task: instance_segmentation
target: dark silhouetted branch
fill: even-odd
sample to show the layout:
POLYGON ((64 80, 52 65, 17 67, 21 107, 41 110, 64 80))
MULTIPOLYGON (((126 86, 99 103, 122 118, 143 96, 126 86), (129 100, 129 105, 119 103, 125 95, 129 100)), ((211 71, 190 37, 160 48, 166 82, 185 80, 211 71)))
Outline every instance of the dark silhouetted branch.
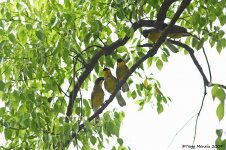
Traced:
POLYGON ((201 105, 198 113, 197 114, 195 125, 195 131, 192 145, 194 145, 194 144, 196 137, 197 130, 198 120, 203 107, 204 101, 207 93, 206 88, 205 82, 204 84, 204 93, 201 105))
POLYGON ((157 19, 155 23, 155 28, 161 30, 164 26, 163 24, 166 17, 166 14, 169 8, 173 2, 178 1, 176 0, 165 0, 161 6, 157 16, 157 19))
MULTIPOLYGON (((188 1, 183 1, 181 5, 174 16, 169 25, 166 29, 162 34, 158 41, 154 44, 153 48, 152 48, 148 51, 146 55, 145 55, 136 62, 130 69, 126 76, 120 81, 116 87, 116 88, 111 95, 108 100, 106 100, 102 107, 97 110, 92 116, 88 118, 88 121, 90 121, 94 119, 97 115, 101 114, 106 107, 112 102, 116 94, 121 87, 136 69, 144 62, 147 58, 152 57, 156 54, 158 50, 161 45, 165 40, 168 33, 167 33, 170 29, 175 23, 185 8, 189 5, 190 1, 191 0, 186 0, 188 1)), ((84 124, 81 124, 79 127, 79 131, 84 128, 84 124)), ((72 135, 73 138, 76 135, 72 135)))
MULTIPOLYGON (((103 47, 100 51, 98 51, 86 65, 87 66, 82 74, 79 76, 77 81, 74 86, 72 91, 70 92, 69 99, 69 103, 67 109, 66 116, 66 122, 68 122, 68 116, 69 118, 72 114, 74 102, 75 98, 76 98, 80 87, 91 72, 94 68, 96 63, 97 63, 101 56, 105 55, 109 55, 113 53, 115 49, 126 44, 128 42, 129 38, 130 37, 126 36, 122 39, 119 39, 111 44, 111 45, 103 47)), ((153 27, 155 21, 151 20, 138 20, 140 21, 136 22, 132 25, 135 32, 138 28, 145 27, 153 27)))

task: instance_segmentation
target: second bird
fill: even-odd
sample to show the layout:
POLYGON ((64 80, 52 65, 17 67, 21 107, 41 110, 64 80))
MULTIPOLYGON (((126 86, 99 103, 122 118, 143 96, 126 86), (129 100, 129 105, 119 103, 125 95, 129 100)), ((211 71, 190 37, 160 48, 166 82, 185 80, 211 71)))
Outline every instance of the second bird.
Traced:
MULTIPOLYGON (((119 81, 123 79, 125 75, 129 72, 129 69, 125 63, 120 57, 118 60, 117 58, 117 63, 116 74, 117 78, 119 81)), ((125 92, 129 91, 129 88, 128 83, 125 82, 122 86, 122 91, 125 92)))
MULTIPOLYGON (((91 96, 91 102, 94 113, 100 108, 104 101, 104 92, 102 88, 102 82, 104 81, 104 77, 100 77, 96 79, 95 83, 91 96)), ((98 115, 95 120, 96 123, 99 117, 98 115)))
MULTIPOLYGON (((110 70, 111 69, 105 68, 103 69, 104 75, 104 80, 105 78, 104 85, 105 89, 110 93, 112 94, 116 87, 118 83, 118 81, 112 74, 110 70)), ((116 95, 116 100, 117 98, 118 103, 121 107, 126 105, 126 103, 124 99, 121 94, 121 91, 119 90, 116 95)))

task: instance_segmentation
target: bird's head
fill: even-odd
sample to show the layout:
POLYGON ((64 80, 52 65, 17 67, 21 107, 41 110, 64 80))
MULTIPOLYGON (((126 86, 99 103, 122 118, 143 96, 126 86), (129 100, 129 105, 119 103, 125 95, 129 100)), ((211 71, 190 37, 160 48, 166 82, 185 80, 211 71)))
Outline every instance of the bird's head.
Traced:
POLYGON ((142 35, 146 38, 147 38, 149 33, 150 33, 149 30, 144 30, 142 33, 142 35))
POLYGON ((104 80, 104 77, 100 77, 96 79, 95 84, 96 85, 101 85, 104 80))
POLYGON ((111 75, 111 73, 110 69, 105 67, 103 70, 104 75, 104 79, 105 78, 111 75))
POLYGON ((118 58, 117 61, 117 66, 120 67, 125 65, 125 62, 120 58, 118 58))

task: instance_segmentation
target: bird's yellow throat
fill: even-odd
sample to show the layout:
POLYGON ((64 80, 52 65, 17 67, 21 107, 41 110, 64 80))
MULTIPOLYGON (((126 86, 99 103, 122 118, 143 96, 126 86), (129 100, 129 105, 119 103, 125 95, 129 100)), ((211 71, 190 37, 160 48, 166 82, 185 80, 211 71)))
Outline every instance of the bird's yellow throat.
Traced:
POLYGON ((118 68, 120 68, 124 66, 125 64, 123 61, 122 62, 118 62, 117 65, 118 68))

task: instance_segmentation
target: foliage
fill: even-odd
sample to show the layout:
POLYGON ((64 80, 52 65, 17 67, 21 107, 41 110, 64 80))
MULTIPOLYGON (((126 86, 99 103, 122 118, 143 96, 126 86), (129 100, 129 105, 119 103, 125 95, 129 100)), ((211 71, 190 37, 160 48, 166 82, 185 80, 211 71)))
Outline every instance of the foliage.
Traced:
MULTIPOLYGON (((82 149, 102 149, 110 138, 116 139, 119 144, 111 149, 128 149, 123 146, 123 139, 119 138, 120 125, 125 113, 114 110, 104 112, 101 123, 97 126, 92 122, 87 121, 91 114, 90 96, 84 93, 90 92, 90 87, 97 77, 102 75, 102 66, 113 68, 117 58, 122 57, 127 63, 129 68, 147 53, 149 48, 136 47, 148 41, 142 35, 143 25, 136 31, 133 23, 137 22, 142 19, 155 20, 164 0, 129 0, 125 1, 119 0, 97 0, 87 1, 79 0, 75 1, 67 0, 62 1, 48 0, 33 1, 25 0, 14 0, 0 3, 0 92, 0 99, 3 105, 0 109, 0 132, 5 135, 7 149, 58 149, 67 148, 72 141, 73 146, 78 146, 82 149), (81 80, 82 76, 87 70, 89 72, 79 87, 78 94, 74 99, 72 116, 66 114, 71 97, 74 93, 76 83, 81 80), (126 41, 125 44, 120 45, 112 50, 108 49, 104 51, 105 47, 109 47, 118 39, 126 41), (81 123, 84 123, 84 130, 78 131, 81 123), (93 68, 89 65, 93 60, 95 63, 93 68), (64 121, 67 116, 70 121, 64 121), (129 37, 129 42, 124 39, 129 37)), ((226 23, 225 10, 226 1, 222 0, 217 2, 212 0, 207 2, 194 0, 190 4, 178 19, 177 24, 186 28, 191 33, 197 35, 201 40, 191 37, 186 37, 185 43, 197 50, 201 49, 205 43, 209 43, 212 47, 216 47, 219 54, 226 46, 226 41, 222 27, 226 23), (220 21, 220 25, 215 25, 216 21, 220 21)), ((156 66, 161 71, 171 54, 163 44, 159 52, 153 57, 149 58, 134 72, 134 76, 143 80, 140 84, 128 79, 129 85, 137 87, 127 94, 131 97, 140 105, 140 111, 145 104, 155 100, 157 113, 162 113, 164 109, 164 104, 171 100, 161 92, 160 83, 150 75, 142 76, 143 70, 156 66)), ((225 91, 222 87, 215 85, 212 90, 213 99, 218 98, 220 103, 217 109, 217 115, 220 121, 224 116, 225 91)), ((173 3, 167 12, 166 24, 170 22, 180 4, 179 0, 173 3)))

